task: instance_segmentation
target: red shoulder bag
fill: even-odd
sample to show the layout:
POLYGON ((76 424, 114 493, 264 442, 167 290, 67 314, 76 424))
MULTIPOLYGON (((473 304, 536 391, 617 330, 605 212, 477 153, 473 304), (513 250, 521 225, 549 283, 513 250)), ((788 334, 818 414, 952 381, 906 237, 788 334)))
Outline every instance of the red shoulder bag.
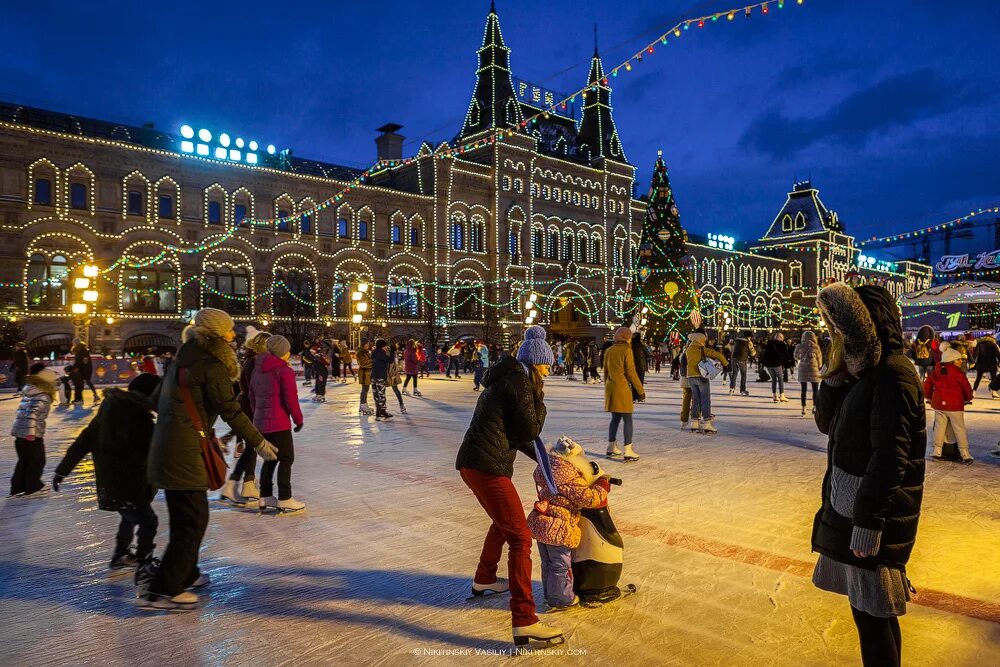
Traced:
POLYGON ((222 448, 213 431, 206 431, 200 415, 195 405, 190 391, 186 383, 186 368, 178 368, 178 384, 180 393, 189 417, 199 436, 202 460, 207 474, 209 490, 217 490, 223 486, 226 479, 227 467, 222 448))

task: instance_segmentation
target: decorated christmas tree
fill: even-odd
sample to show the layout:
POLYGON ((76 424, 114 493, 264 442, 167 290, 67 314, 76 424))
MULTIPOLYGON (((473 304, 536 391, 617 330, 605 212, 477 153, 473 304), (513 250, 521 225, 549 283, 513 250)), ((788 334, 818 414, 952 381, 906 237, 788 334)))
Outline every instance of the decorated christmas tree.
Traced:
POLYGON ((679 213, 670 184, 667 168, 660 151, 655 165, 640 242, 637 262, 635 268, 634 293, 639 312, 639 324, 645 321, 646 337, 651 343, 663 340, 672 332, 688 327, 690 314, 697 309, 697 294, 689 268, 692 258, 686 254, 687 235, 680 222, 679 213))

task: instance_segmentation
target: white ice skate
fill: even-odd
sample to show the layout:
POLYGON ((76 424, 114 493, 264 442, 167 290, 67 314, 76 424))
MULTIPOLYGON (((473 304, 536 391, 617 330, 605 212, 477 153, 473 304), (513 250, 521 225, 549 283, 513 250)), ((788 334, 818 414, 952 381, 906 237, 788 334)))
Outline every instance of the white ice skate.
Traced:
POLYGON ((305 504, 292 498, 284 500, 277 500, 277 508, 280 513, 290 513, 303 511, 306 506, 305 504))
POLYGON ((228 479, 220 491, 219 496, 217 500, 224 503, 236 505, 242 505, 246 502, 246 498, 242 496, 237 488, 237 480, 228 479))
POLYGON ((609 442, 606 452, 606 457, 613 459, 617 459, 622 457, 622 452, 616 440, 612 442, 609 442))
POLYGON ((509 590, 508 580, 500 577, 494 582, 489 584, 482 584, 473 582, 472 587, 472 597, 482 597, 491 595, 504 593, 509 590))
POLYGON ((375 414, 375 410, 370 407, 367 403, 362 403, 359 407, 359 414, 369 416, 375 414))
POLYGON ((416 397, 422 397, 423 395, 419 390, 415 389, 414 388, 413 396, 416 397))
POLYGON ((542 648, 558 645, 564 643, 564 638, 561 630, 539 621, 532 625, 513 628, 513 638, 515 646, 519 649, 529 649, 533 644, 537 647, 542 648))
POLYGON ((399 408, 399 412, 402 414, 407 414, 407 411, 404 405, 400 404, 399 408))
POLYGON ((404 388, 401 389, 401 394, 405 396, 409 396, 410 395, 408 389, 404 387, 404 388))
POLYGON ((633 445, 629 443, 625 445, 623 457, 625 462, 633 462, 639 460, 640 456, 633 449, 633 445))
POLYGON ((254 502, 258 501, 260 495, 255 480, 244 481, 240 494, 244 498, 244 502, 254 502))
POLYGON ((701 420, 699 427, 700 432, 707 434, 712 434, 717 433, 717 429, 714 426, 713 422, 710 418, 709 420, 701 420))
POLYGON ((779 395, 779 398, 780 402, 788 402, 789 400, 783 392, 779 395))

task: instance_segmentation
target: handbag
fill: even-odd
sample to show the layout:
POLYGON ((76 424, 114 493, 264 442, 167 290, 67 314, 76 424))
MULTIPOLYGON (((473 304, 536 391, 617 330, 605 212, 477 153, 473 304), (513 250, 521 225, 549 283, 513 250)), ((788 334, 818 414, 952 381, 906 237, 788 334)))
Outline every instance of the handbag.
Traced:
POLYGON ((216 490, 222 487, 226 480, 227 467, 222 448, 214 433, 206 431, 200 415, 195 405, 190 391, 186 383, 186 368, 178 368, 178 387, 188 415, 200 438, 200 447, 202 460, 207 474, 209 490, 216 490))
POLYGON ((715 379, 722 372, 722 366, 713 360, 703 356, 703 358, 697 365, 701 377, 711 380, 715 379))

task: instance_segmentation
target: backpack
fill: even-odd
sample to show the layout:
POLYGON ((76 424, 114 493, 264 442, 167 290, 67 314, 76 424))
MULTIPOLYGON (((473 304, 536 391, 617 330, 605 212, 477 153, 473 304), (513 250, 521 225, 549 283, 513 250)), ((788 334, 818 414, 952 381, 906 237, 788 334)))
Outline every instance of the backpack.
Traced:
POLYGON ((930 358, 930 346, 928 342, 924 341, 916 341, 915 358, 917 359, 926 360, 930 358))
POLYGON ((425 351, 421 348, 416 349, 416 357, 418 362, 423 363, 427 361, 427 357, 425 351))

